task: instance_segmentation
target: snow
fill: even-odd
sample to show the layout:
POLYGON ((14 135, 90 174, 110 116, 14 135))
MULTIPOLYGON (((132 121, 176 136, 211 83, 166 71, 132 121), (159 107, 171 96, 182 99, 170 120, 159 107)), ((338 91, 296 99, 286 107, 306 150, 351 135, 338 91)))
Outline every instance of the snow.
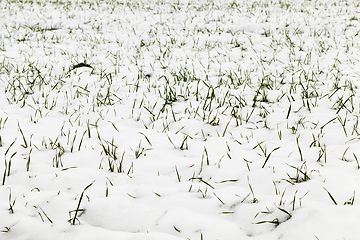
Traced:
POLYGON ((358 125, 360 108, 358 84, 359 48, 358 1, 306 0, 269 1, 263 0, 210 1, 206 0, 174 1, 170 0, 106 1, 87 0, 25 1, 1 1, 0 6, 0 135, 2 162, 0 166, 0 239, 24 240, 33 239, 67 239, 178 240, 182 239, 227 240, 250 239, 258 240, 293 239, 357 239, 360 209, 357 197, 359 190, 359 134, 358 125), (75 67, 82 62, 88 67, 75 67))

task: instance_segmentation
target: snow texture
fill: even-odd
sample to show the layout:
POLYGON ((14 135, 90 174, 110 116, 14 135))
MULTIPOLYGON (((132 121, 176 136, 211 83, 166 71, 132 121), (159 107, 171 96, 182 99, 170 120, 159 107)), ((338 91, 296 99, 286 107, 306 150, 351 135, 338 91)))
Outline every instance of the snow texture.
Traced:
POLYGON ((0 166, 0 240, 52 239, 101 240, 242 240, 359 239, 360 207, 356 197, 360 191, 360 155, 358 126, 360 113, 359 91, 360 29, 359 2, 350 0, 228 0, 222 1, 200 0, 139 0, 135 1, 63 0, 7 1, 0 2, 0 154, 2 158, 0 166))

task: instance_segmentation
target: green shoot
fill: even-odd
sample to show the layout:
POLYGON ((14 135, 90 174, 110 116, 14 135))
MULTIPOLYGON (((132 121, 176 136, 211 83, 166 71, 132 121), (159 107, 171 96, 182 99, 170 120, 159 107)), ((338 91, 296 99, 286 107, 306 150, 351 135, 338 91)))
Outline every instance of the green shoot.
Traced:
POLYGON ((80 209, 80 206, 85 192, 88 188, 92 186, 95 181, 93 181, 93 182, 86 186, 82 192, 80 196, 76 210, 70 211, 69 214, 71 214, 71 212, 75 212, 75 214, 73 218, 70 218, 69 223, 70 221, 71 225, 75 225, 77 220, 78 221, 80 220, 77 217, 79 212, 85 211, 83 210, 85 209, 80 209))

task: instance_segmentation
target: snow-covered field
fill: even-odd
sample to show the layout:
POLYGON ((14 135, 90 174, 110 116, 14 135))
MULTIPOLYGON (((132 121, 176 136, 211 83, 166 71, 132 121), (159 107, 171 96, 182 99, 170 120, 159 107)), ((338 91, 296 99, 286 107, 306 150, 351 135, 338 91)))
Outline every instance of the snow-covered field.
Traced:
POLYGON ((193 240, 360 239, 360 203, 357 197, 360 190, 360 132, 359 128, 360 107, 358 83, 360 76, 360 8, 358 0, 230 0, 221 1, 199 0, 139 0, 135 1, 65 0, 7 0, 0 3, 0 190, 0 240, 60 239, 85 240, 149 240, 193 240))

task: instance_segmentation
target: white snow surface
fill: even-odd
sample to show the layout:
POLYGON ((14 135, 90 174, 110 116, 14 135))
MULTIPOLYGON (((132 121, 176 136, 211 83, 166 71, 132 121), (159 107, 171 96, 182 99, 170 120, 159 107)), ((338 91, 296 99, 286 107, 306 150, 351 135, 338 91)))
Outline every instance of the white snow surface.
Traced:
POLYGON ((247 240, 360 239, 360 204, 357 197, 360 191, 359 148, 360 133, 358 127, 360 112, 359 92, 360 26, 359 2, 350 0, 224 0, 155 0, 118 1, 82 0, 9 0, 0 2, 0 156, 0 240, 64 239, 81 240, 109 239, 134 240, 247 240))

